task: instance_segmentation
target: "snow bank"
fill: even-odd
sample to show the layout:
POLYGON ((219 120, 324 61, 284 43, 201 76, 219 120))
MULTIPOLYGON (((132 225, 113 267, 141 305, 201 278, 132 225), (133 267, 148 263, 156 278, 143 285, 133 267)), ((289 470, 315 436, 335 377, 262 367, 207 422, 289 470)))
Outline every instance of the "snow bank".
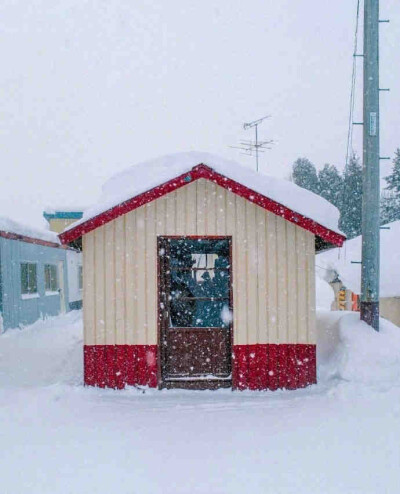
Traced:
POLYGON ((232 179, 304 216, 313 220, 331 230, 341 233, 338 229, 339 212, 332 204, 319 196, 288 181, 256 172, 235 162, 207 153, 190 152, 168 155, 135 165, 116 175, 104 184, 101 197, 97 204, 85 211, 83 218, 72 225, 68 226, 66 230, 76 226, 107 210, 116 205, 140 194, 176 177, 188 171, 194 166, 201 163, 208 165, 219 173, 232 179))
MULTIPOLYGON (((362 237, 359 236, 346 242, 342 248, 337 248, 318 254, 316 260, 316 264, 321 268, 316 272, 327 281, 331 281, 337 272, 340 279, 346 287, 358 295, 361 290, 361 264, 352 264, 351 261, 361 261, 362 237)), ((400 296, 400 250, 393 247, 400 245, 400 221, 396 221, 388 224, 389 230, 383 229, 380 233, 380 249, 381 253, 380 270, 380 297, 387 297, 400 296)))
POLYGON ((327 312, 318 314, 318 323, 331 330, 321 363, 337 352, 342 356, 337 365, 338 379, 320 380, 320 384, 296 391, 254 392, 163 390, 111 390, 82 387, 82 325, 80 312, 38 322, 22 330, 9 331, 0 337, 0 435, 1 493, 8 494, 108 494, 113 491, 122 494, 195 494, 292 493, 355 494, 398 493, 399 487, 400 386, 394 371, 398 366, 399 347, 394 328, 382 321, 383 331, 378 335, 359 325, 354 314, 327 312), (363 386, 378 377, 388 386, 363 386))
POLYGON ((400 328, 385 319, 380 318, 380 331, 376 332, 369 326, 359 319, 359 313, 338 311, 332 312, 325 312, 317 313, 318 346, 319 380, 326 381, 332 378, 336 378, 355 383, 389 388, 400 384, 400 328))
POLYGON ((330 310, 335 297, 334 292, 331 286, 326 281, 322 279, 318 276, 316 276, 316 304, 317 310, 330 310))
POLYGON ((71 384, 81 384, 83 379, 82 347, 83 347, 81 311, 72 311, 64 315, 38 320, 33 324, 22 329, 9 330, 0 336, 0 387, 25 387, 49 385, 58 383, 71 384))
POLYGON ((47 241, 60 244, 60 242, 56 233, 49 231, 49 230, 33 228, 24 224, 17 222, 6 217, 0 216, 0 230, 8 233, 12 233, 29 237, 33 238, 47 241))

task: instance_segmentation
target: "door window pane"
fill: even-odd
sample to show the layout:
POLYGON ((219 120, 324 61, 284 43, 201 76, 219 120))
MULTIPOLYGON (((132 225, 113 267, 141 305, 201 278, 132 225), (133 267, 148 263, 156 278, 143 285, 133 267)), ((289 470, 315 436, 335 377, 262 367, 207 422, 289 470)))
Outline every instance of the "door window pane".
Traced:
POLYGON ((59 286, 58 285, 57 266, 55 265, 46 264, 44 268, 45 272, 45 291, 49 291, 53 292, 58 290, 59 286))
POLYGON ((230 323, 229 311, 230 282, 229 243, 227 239, 220 240, 204 239, 169 239, 169 261, 170 291, 169 295, 170 321, 172 327, 228 327, 230 323))

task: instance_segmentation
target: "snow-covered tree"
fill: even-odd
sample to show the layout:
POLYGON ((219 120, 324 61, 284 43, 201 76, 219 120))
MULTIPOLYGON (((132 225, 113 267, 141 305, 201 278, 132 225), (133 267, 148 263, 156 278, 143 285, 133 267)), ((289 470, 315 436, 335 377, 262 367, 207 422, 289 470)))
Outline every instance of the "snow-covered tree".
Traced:
POLYGON ((343 183, 343 196, 341 208, 341 215, 339 225, 348 238, 352 238, 361 234, 362 204, 362 166, 359 157, 354 154, 351 158, 346 171, 345 171, 343 183))
POLYGON ((319 184, 317 172, 315 166, 306 158, 298 158, 293 165, 292 178, 294 183, 317 194, 319 193, 319 184))
POLYGON ((387 184, 381 198, 381 222, 382 224, 398 220, 400 219, 400 147, 395 151, 395 156, 393 160, 393 168, 391 174, 385 177, 387 184))
POLYGON ((343 184, 343 179, 336 167, 333 165, 325 164, 323 168, 318 172, 319 186, 319 194, 333 204, 339 209, 341 209, 342 196, 343 184))

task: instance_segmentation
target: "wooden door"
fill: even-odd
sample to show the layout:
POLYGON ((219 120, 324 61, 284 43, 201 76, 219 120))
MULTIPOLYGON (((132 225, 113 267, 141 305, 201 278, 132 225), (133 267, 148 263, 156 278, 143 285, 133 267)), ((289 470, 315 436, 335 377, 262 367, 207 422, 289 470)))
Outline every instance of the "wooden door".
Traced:
POLYGON ((231 239, 227 237, 159 237, 158 242, 159 272, 159 310, 161 373, 161 387, 180 387, 196 389, 203 389, 223 387, 231 387, 231 348, 232 326, 231 265, 231 239))

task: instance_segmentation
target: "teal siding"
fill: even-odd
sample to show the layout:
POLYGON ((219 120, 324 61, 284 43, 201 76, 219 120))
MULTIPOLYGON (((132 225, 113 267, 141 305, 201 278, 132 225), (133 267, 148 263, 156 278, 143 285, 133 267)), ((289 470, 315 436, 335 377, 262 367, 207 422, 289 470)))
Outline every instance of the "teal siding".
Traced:
POLYGON ((21 241, 8 239, 0 237, 0 266, 1 292, 0 299, 2 303, 3 330, 33 323, 41 317, 58 315, 60 311, 60 295, 45 295, 44 265, 48 263, 58 264, 59 261, 63 261, 64 283, 64 294, 67 311, 69 307, 68 294, 68 281, 66 257, 66 251, 62 249, 43 246, 21 241), (21 280, 20 267, 22 262, 33 262, 37 264, 37 275, 38 297, 25 299, 21 296, 21 280))

